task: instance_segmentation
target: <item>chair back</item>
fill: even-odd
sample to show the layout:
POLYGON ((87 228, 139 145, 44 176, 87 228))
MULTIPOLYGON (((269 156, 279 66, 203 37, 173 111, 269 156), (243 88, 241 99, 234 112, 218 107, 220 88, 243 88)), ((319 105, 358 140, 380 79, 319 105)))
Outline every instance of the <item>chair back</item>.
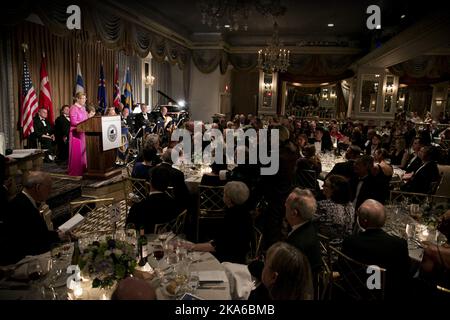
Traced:
POLYGON ((187 213, 187 209, 183 211, 176 217, 176 218, 170 221, 165 223, 155 224, 154 231, 155 234, 158 234, 168 232, 172 232, 176 234, 180 234, 184 232, 185 221, 186 219, 187 213))
POLYGON ((74 233, 77 235, 93 232, 116 229, 125 224, 125 220, 126 216, 125 212, 125 201, 118 202, 113 198, 100 198, 98 199, 71 202, 69 203, 71 215, 80 214, 85 217, 81 225, 74 228, 74 233))
POLYGON ((337 256, 337 261, 335 262, 334 269, 339 273, 333 280, 333 294, 339 293, 343 297, 352 300, 362 301, 384 300, 386 276, 386 269, 368 265, 357 261, 349 257, 333 246, 329 246, 331 252, 337 256))
POLYGON ((150 192, 150 184, 147 180, 127 177, 122 180, 123 185, 123 189, 125 202, 126 206, 126 211, 128 214, 128 209, 135 203, 139 202, 146 198, 150 192))
POLYGON ((224 186, 208 186, 200 185, 198 191, 199 189, 199 208, 196 221, 196 238, 198 243, 200 237, 200 233, 201 221, 213 220, 218 221, 224 217, 225 211, 225 203, 223 202, 224 186))
POLYGON ((250 243, 250 251, 247 257, 247 262, 249 263, 259 257, 261 253, 261 247, 263 236, 262 232, 257 228, 258 227, 253 226, 253 234, 250 243))
POLYGON ((314 285, 315 300, 331 300, 332 288, 333 277, 332 264, 332 260, 330 246, 330 238, 329 238, 319 233, 318 234, 319 241, 321 253, 322 266, 321 270, 317 273, 314 285))

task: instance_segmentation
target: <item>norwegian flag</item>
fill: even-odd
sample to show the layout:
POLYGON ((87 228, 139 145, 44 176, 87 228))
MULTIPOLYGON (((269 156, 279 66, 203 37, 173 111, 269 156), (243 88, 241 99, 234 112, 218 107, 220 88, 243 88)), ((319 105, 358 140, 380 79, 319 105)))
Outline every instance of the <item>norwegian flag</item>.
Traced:
POLYGON ((46 67, 46 58, 44 53, 41 62, 40 75, 41 83, 40 81, 39 104, 39 108, 43 108, 47 109, 48 113, 48 119, 52 127, 54 124, 54 115, 52 102, 51 95, 51 88, 46 67))
POLYGON ((23 65, 22 82, 22 91, 21 102, 22 100, 21 109, 21 125, 23 132, 23 137, 26 138, 34 131, 33 124, 33 116, 37 113, 38 109, 38 103, 37 96, 32 83, 30 74, 28 66, 25 57, 24 59, 23 65))
POLYGON ((103 65, 102 63, 100 69, 100 74, 98 86, 98 96, 97 94, 98 104, 99 107, 102 111, 103 114, 106 108, 106 92, 105 81, 103 65))
POLYGON ((114 107, 118 107, 121 100, 120 88, 119 83, 118 68, 118 64, 116 64, 115 67, 114 79, 113 98, 113 105, 114 107))

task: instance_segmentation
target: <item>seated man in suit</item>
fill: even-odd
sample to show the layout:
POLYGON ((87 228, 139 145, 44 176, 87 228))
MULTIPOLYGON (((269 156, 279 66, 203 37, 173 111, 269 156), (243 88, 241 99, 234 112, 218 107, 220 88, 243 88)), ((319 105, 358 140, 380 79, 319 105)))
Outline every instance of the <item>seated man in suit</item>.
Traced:
POLYGON ((54 148, 55 138, 53 130, 48 120, 47 121, 48 111, 44 108, 40 108, 37 114, 34 118, 34 124, 33 122, 34 130, 34 134, 36 138, 41 144, 41 149, 47 149, 46 156, 46 161, 52 161, 55 159, 54 152, 54 148))
POLYGON ((428 146, 420 148, 418 155, 421 160, 422 164, 414 173, 405 174, 402 179, 407 179, 407 183, 401 187, 401 190, 410 192, 421 193, 434 193, 435 189, 433 184, 439 183, 440 179, 440 175, 436 160, 438 156, 438 150, 433 146, 428 146))
POLYGON ((320 270, 322 264, 321 259, 321 255, 319 242, 316 230, 313 225, 312 220, 317 208, 317 203, 311 191, 295 188, 285 201, 285 217, 291 228, 291 230, 286 240, 290 244, 294 246, 308 257, 313 274, 317 274, 320 270))
POLYGON ((148 111, 148 107, 145 103, 140 105, 141 111, 141 113, 136 114, 135 117, 135 126, 134 131, 137 133, 139 131, 138 137, 143 137, 143 131, 142 127, 149 127, 150 123, 154 122, 154 120, 152 116, 148 111), (141 129, 141 131, 138 130, 141 129))
POLYGON ((155 224, 167 223, 176 218, 179 212, 179 210, 175 204, 173 199, 166 193, 170 178, 170 172, 165 167, 157 166, 152 171, 152 176, 150 184, 150 193, 148 197, 140 202, 132 205, 127 219, 127 223, 132 223, 139 229, 144 227, 145 233, 154 233, 155 224))
POLYGON ((8 234, 9 247, 6 253, 2 253, 4 259, 6 263, 14 263, 22 259, 27 255, 36 255, 44 253, 50 250, 52 244, 67 237, 66 233, 48 230, 46 223, 39 210, 40 204, 46 201, 49 196, 52 186, 52 182, 49 174, 42 172, 30 172, 25 178, 23 185, 25 189, 17 195, 11 202, 10 206, 11 210, 6 214, 5 221, 5 228, 8 234))
MULTIPOLYGON (((178 207, 182 210, 186 209, 190 200, 189 193, 188 189, 185 183, 184 176, 183 172, 177 169, 172 167, 173 162, 171 157, 172 149, 168 147, 161 157, 162 161, 157 167, 163 167, 167 169, 170 175, 169 182, 168 186, 173 188, 173 194, 168 193, 174 197, 178 207)), ((151 180, 152 172, 155 167, 151 169, 149 174, 151 180)))
POLYGON ((352 145, 347 148, 345 155, 346 162, 336 163, 333 168, 328 174, 327 177, 333 175, 338 175, 343 176, 349 180, 347 181, 352 181, 358 179, 354 170, 354 166, 355 160, 361 156, 362 151, 360 147, 356 145, 352 145))
POLYGON ((354 169, 358 179, 352 182, 352 193, 353 203, 355 210, 367 199, 380 199, 380 194, 377 182, 371 173, 373 165, 373 160, 372 156, 368 155, 364 155, 355 161, 354 169))
POLYGON ((422 162, 418 154, 419 154, 420 149, 425 146, 425 145, 424 141, 420 138, 415 138, 412 145, 413 153, 409 155, 407 160, 406 165, 403 169, 405 170, 405 173, 411 173, 416 171, 422 164, 422 162))
POLYGON ((387 270, 386 277, 385 298, 394 298, 403 297, 407 290, 407 286, 409 277, 410 261, 407 244, 406 240, 388 234, 382 230, 386 220, 386 214, 384 206, 377 201, 370 199, 365 201, 358 210, 357 215, 358 224, 363 231, 356 235, 350 236, 344 239, 342 247, 342 252, 351 258, 359 262, 370 265, 376 265, 387 270), (395 296, 395 294, 400 292, 403 294, 395 296))

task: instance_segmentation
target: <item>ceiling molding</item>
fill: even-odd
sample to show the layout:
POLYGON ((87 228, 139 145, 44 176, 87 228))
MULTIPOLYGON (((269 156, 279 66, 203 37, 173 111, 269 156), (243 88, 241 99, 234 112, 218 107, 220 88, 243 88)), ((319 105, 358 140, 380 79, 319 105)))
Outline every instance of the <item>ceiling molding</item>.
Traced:
POLYGON ((450 13, 443 12, 438 14, 429 16, 415 25, 402 32, 384 44, 379 48, 371 52, 352 65, 352 69, 364 66, 386 68, 400 63, 406 61, 442 46, 443 43, 448 43, 448 36, 450 33, 450 13))

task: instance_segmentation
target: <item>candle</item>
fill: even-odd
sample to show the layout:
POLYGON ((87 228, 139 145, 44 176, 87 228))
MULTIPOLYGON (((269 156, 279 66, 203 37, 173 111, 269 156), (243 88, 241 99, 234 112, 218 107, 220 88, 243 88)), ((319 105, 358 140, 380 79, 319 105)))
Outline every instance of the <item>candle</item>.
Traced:
POLYGON ((78 298, 82 296, 83 292, 83 290, 80 284, 78 282, 73 291, 75 298, 78 298))

